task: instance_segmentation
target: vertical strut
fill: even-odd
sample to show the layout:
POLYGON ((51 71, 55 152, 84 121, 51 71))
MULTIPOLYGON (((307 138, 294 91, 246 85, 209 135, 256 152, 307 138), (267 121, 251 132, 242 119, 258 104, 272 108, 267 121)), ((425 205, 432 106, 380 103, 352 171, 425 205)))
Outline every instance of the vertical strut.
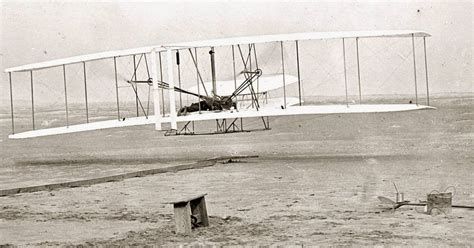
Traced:
POLYGON ((35 121, 34 104, 34 98, 33 81, 33 72, 31 69, 30 74, 30 79, 31 95, 32 111, 32 122, 33 130, 35 130, 35 121))
MULTIPOLYGON (((150 92, 151 88, 149 84, 148 83, 148 88, 147 105, 147 109, 145 114, 146 118, 147 120, 148 118, 149 113, 150 97, 150 92)), ((146 54, 143 54, 144 60, 145 58, 145 63, 147 72, 148 80, 149 81, 151 77, 147 60, 146 54)), ((155 60, 156 58, 156 52, 155 54, 155 60)), ((155 62, 155 67, 156 65, 156 60, 155 62)), ((156 77, 158 76, 156 75, 155 75, 156 77)))
POLYGON ((161 123, 160 102, 159 96, 158 77, 158 72, 156 60, 157 60, 156 55, 156 51, 154 48, 151 52, 150 56, 151 60, 151 73, 153 92, 153 97, 155 125, 155 130, 162 130, 161 123))
MULTIPOLYGON (((165 114, 165 110, 164 95, 164 88, 161 88, 161 97, 162 111, 162 115, 164 118, 165 114)), ((162 59, 161 52, 158 53, 159 58, 160 72, 160 82, 163 82, 163 74, 162 63, 162 59)))
POLYGON ((86 66, 84 61, 83 64, 83 69, 84 81, 85 97, 86 114, 86 122, 89 123, 88 105, 88 104, 87 87, 86 66))
POLYGON ((234 85, 235 89, 237 89, 236 74, 235 60, 235 56, 234 45, 232 45, 232 57, 233 69, 234 85))
POLYGON ((346 39, 342 38, 343 50, 343 54, 344 70, 344 74, 345 90, 345 96, 346 106, 349 107, 348 102, 348 96, 347 81, 347 77, 346 62, 345 45, 345 40, 346 39))
POLYGON ((361 86, 360 73, 360 69, 359 52, 359 37, 357 37, 356 40, 356 45, 357 61, 357 70, 359 91, 359 103, 360 105, 362 101, 361 86))
POLYGON ((216 84, 216 79, 215 62, 215 55, 214 47, 211 47, 211 51, 209 53, 211 58, 211 62, 212 84, 212 93, 213 97, 217 95, 216 84))
MULTIPOLYGON (((135 93, 136 105, 136 113, 137 117, 139 117, 139 113, 138 100, 138 88, 136 84, 135 83, 136 91, 134 88, 135 93)), ((136 74, 137 70, 136 60, 136 56, 134 53, 133 58, 134 69, 133 80, 136 81, 137 81, 137 72, 136 74)), ((132 83, 132 87, 134 87, 133 85, 132 83)))
POLYGON ((175 91, 174 86, 173 71, 172 54, 172 50, 168 49, 170 50, 167 50, 167 61, 168 77, 169 91, 170 111, 170 115, 171 129, 173 130, 177 130, 177 119, 175 101, 175 91))
MULTIPOLYGON (((237 88, 236 71, 235 62, 235 54, 234 45, 232 45, 232 58, 233 68, 233 72, 234 86, 236 90, 237 88)), ((236 107, 238 103, 238 97, 235 98, 236 102, 236 107)), ((236 109, 237 111, 237 108, 236 109)))
POLYGON ((11 115, 11 120, 12 130, 12 134, 16 133, 15 132, 14 123, 14 115, 13 98, 12 85, 12 81, 11 72, 9 72, 9 78, 10 94, 10 99, 11 115))
MULTIPOLYGON (((248 52, 247 59, 249 67, 249 71, 252 71, 252 59, 251 55, 252 47, 250 43, 248 46, 248 52)), ((253 108, 255 104, 256 98, 253 91, 252 85, 250 85, 249 90, 250 88, 252 103, 252 108, 253 108)), ((258 106, 256 106, 256 107, 258 111, 258 106)), ((246 75, 245 72, 244 75, 246 75)))
POLYGON ((426 37, 423 37, 424 52, 425 70, 426 89, 427 97, 427 103, 428 107, 430 105, 429 96, 429 92, 428 75, 427 59, 426 44, 426 37))
POLYGON ((114 57, 114 72, 115 80, 116 96, 117 113, 117 117, 120 122, 120 114, 119 97, 119 93, 117 72, 116 57, 114 57))
POLYGON ((297 68, 298 86, 298 92, 299 102, 299 106, 303 105, 302 104, 301 93, 301 86, 300 69, 299 52, 299 44, 298 40, 294 41, 296 42, 295 47, 296 45, 296 50, 297 68))
POLYGON ((280 41, 281 52, 282 66, 283 82, 284 99, 284 107, 286 110, 286 88, 285 71, 284 58, 284 54, 283 41, 280 41))
MULTIPOLYGON (((197 75, 197 83, 198 95, 202 95, 200 93, 200 86, 199 82, 200 76, 198 68, 198 62, 197 49, 195 46, 194 50, 195 56, 195 63, 197 75)), ((200 102, 201 100, 198 96, 199 105, 198 103, 199 114, 201 114, 201 106, 200 102)))
POLYGON ((413 61, 414 77, 415 95, 415 102, 417 106, 418 104, 417 87, 417 83, 416 66, 416 61, 415 56, 416 58, 415 52, 414 35, 413 33, 412 36, 412 45, 413 61))
MULTIPOLYGON (((179 50, 177 50, 176 53, 176 61, 178 72, 178 87, 181 88, 182 88, 181 85, 181 78, 180 65, 180 61, 179 50)), ((180 108, 181 109, 182 107, 182 93, 180 90, 179 94, 180 108)))
POLYGON ((64 87, 65 99, 65 103, 66 119, 66 126, 69 127, 69 122, 68 107, 67 92, 66 75, 66 71, 64 63, 63 65, 63 75, 64 87))

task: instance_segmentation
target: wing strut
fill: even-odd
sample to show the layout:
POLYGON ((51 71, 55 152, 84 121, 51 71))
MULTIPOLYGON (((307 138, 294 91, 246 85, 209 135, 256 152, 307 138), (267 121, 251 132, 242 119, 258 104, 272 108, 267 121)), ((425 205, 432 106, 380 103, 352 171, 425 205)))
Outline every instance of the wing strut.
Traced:
MULTIPOLYGON (((161 89, 161 99, 162 103, 161 101, 162 109, 162 115, 164 118, 165 114, 165 110, 164 93, 164 89, 161 89)), ((158 53, 159 58, 160 72, 160 80, 163 81, 163 74, 162 59, 161 52, 158 53)))
MULTIPOLYGON (((149 84, 148 87, 147 103, 146 116, 147 118, 149 114, 150 96, 150 92, 151 88, 149 84)), ((148 68, 148 63, 147 59, 146 54, 143 54, 145 60, 145 64, 148 78, 152 77, 150 75, 149 66, 148 68)))
MULTIPOLYGON (((232 45, 232 53, 233 69, 233 73, 234 85, 236 91, 237 88, 236 71, 235 62, 235 52, 234 45, 232 45)), ((236 107, 238 104, 238 100, 236 96, 236 107)))
POLYGON ((211 62, 211 66, 212 84, 212 94, 213 96, 217 96, 216 85, 216 80, 215 63, 215 54, 214 47, 211 47, 211 50, 209 51, 211 62))
POLYGON ((86 113, 86 122, 89 123, 89 117, 88 108, 88 104, 87 87, 87 80, 86 69, 86 65, 84 61, 83 64, 83 69, 84 83, 85 97, 86 113))
MULTIPOLYGON (((252 102, 252 106, 255 105, 256 105, 257 111, 259 108, 258 99, 255 95, 254 88, 253 90, 253 85, 250 85, 249 88, 251 92, 252 102)), ((248 44, 248 51, 247 60, 248 58, 249 71, 252 71, 252 58, 251 56, 252 52, 252 48, 253 48, 252 44, 248 44)), ((244 74, 247 79, 248 79, 248 75, 246 74, 244 74)))
POLYGON ((153 49, 150 54, 151 60, 151 73, 153 92, 154 113, 155 121, 155 130, 162 130, 161 124, 160 103, 159 95, 158 80, 157 74, 158 74, 157 66, 156 61, 157 60, 156 55, 156 51, 157 50, 153 49))
POLYGON ((423 38, 424 55, 425 71, 426 89, 427 99, 427 103, 428 107, 430 105, 429 96, 428 76, 427 59, 426 44, 426 40, 424 36, 423 38))
MULTIPOLYGON (((181 73, 179 50, 176 50, 176 61, 178 72, 178 87, 181 88, 181 73)), ((182 94, 180 91, 179 96, 180 110, 182 107, 182 94)))
POLYGON ((65 103, 66 119, 66 127, 69 127, 69 122, 68 105, 67 93, 66 76, 66 69, 64 63, 63 65, 63 75, 64 87, 65 99, 65 103))
MULTIPOLYGON (((301 93, 301 86, 300 69, 299 51, 299 44, 298 40, 295 41, 296 51, 297 68, 298 80, 298 90, 299 102, 299 106, 303 105, 302 104, 301 93)), ((347 91, 346 94, 347 96, 347 91)))
POLYGON ((167 53, 167 62, 168 76, 168 80, 170 91, 169 91, 170 111, 170 115, 171 129, 173 130, 177 130, 177 116, 175 102, 175 98, 173 72, 172 54, 172 50, 168 48, 167 53))
POLYGON ((9 79, 10 93, 10 97, 11 113, 11 118, 12 130, 12 134, 15 134, 14 121, 14 115, 13 98, 12 83, 12 79, 11 72, 9 72, 9 79))
MULTIPOLYGON (((133 72, 132 79, 129 81, 137 81, 137 67, 136 56, 135 54, 132 56, 133 60, 133 72)), ((131 84, 132 88, 135 93, 135 104, 137 111, 137 117, 139 116, 138 109, 138 93, 133 84, 132 82, 131 84)), ((139 60, 138 59, 138 63, 139 65, 142 58, 141 56, 139 60)))
POLYGON ((31 96, 32 112, 32 125, 34 131, 35 129, 35 121, 34 104, 34 95, 33 78, 33 70, 30 70, 30 82, 31 96))
POLYGON ((281 53, 282 67, 283 83, 284 101, 284 108, 286 109, 287 104, 286 103, 286 88, 285 73, 285 69, 284 56, 284 52, 283 41, 280 41, 281 53))
POLYGON ((415 95, 415 102, 418 107, 418 102, 417 85, 416 68, 416 61, 415 56, 416 58, 415 49, 415 41, 414 34, 412 34, 412 47, 413 53, 412 51, 413 57, 413 63, 414 77, 415 95))
MULTIPOLYGON (((132 83, 131 85, 133 89, 135 94, 136 110, 136 116, 139 117, 139 109, 138 105, 139 103, 138 92, 136 88, 134 88, 138 86, 132 83)), ((134 53, 133 58, 133 64, 134 72, 132 78, 135 81, 137 81, 137 77, 136 74, 138 66, 137 65, 136 60, 136 56, 134 53)), ((142 55, 137 63, 140 64, 142 57, 142 55)))
MULTIPOLYGON (((259 85, 259 81, 258 79, 262 73, 261 72, 259 69, 257 57, 255 44, 254 43, 249 46, 251 50, 252 46, 255 59, 255 63, 256 71, 259 75, 258 76, 257 74, 255 79, 251 79, 251 82, 249 87, 251 91, 257 111, 259 110, 260 106, 258 100, 259 85), (257 82, 257 90, 256 92, 253 86, 253 81, 256 80, 257 82)), ((249 51, 250 70, 252 71, 251 56, 251 52, 249 51)), ((251 73, 250 76, 252 76, 251 73)))
POLYGON ((118 83, 117 70, 116 57, 114 57, 114 75, 115 79, 116 95, 117 112, 117 116, 119 122, 120 120, 120 109, 119 98, 118 83))
POLYGON ((361 104, 362 100, 361 87, 360 70, 359 53, 359 39, 360 38, 356 37, 356 49, 357 67, 358 84, 359 88, 359 104, 361 104))
POLYGON ((345 40, 346 39, 342 38, 343 50, 343 55, 344 73, 345 91, 345 96, 346 106, 349 107, 348 102, 348 96, 347 79, 346 61, 345 44, 345 40))

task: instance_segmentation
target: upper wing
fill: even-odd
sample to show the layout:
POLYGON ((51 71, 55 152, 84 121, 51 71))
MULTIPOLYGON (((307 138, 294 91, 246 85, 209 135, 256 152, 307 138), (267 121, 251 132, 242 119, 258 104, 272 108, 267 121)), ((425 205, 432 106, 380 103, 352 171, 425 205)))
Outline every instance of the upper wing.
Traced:
POLYGON ((166 45, 167 47, 178 48, 188 48, 211 47, 228 46, 240 44, 253 44, 273 42, 284 41, 295 41, 332 39, 351 38, 363 38, 386 37, 411 37, 412 35, 415 37, 427 37, 431 35, 427 32, 414 30, 378 30, 376 31, 355 31, 333 32, 313 32, 297 33, 281 34, 269 35, 249 36, 207 40, 190 42, 186 42, 166 45))
POLYGON ((140 54, 147 53, 151 52, 152 49, 156 47, 151 46, 149 47, 143 47, 131 49, 110 51, 104 52, 94 53, 76 56, 65 58, 47 61, 19 66, 5 69, 5 72, 16 72, 36 70, 44 69, 59 66, 65 65, 85 62, 111 58, 118 57, 140 54))
POLYGON ((170 49, 174 49, 172 50, 205 47, 214 47, 235 45, 242 44, 252 44, 274 42, 279 41, 312 40, 330 39, 351 38, 393 37, 408 37, 412 36, 419 37, 426 37, 431 35, 428 32, 412 30, 381 30, 377 31, 361 31, 339 32, 320 32, 298 33, 238 37, 188 42, 150 46, 124 50, 120 50, 89 54, 60 59, 31 64, 24 65, 5 69, 5 72, 17 72, 43 69, 58 66, 109 58, 148 53, 153 49, 158 52, 170 49))

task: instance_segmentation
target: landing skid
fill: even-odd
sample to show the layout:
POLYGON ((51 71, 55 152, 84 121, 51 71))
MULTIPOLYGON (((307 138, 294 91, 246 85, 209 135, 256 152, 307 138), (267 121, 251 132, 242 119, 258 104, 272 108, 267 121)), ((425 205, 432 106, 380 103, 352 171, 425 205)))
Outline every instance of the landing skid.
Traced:
POLYGON ((194 121, 188 121, 179 131, 177 130, 167 130, 164 135, 166 136, 177 135, 193 135, 195 134, 195 130, 194 121))
MULTIPOLYGON (((236 118, 232 119, 231 118, 229 123, 227 119, 216 119, 216 131, 211 133, 196 133, 194 123, 194 121, 188 121, 181 129, 177 130, 167 130, 164 135, 166 136, 183 135, 202 135, 221 134, 232 133, 257 131, 255 130, 245 130, 244 127, 242 118, 236 118)), ((264 128, 259 130, 270 130, 270 123, 268 115, 267 117, 260 117, 263 123, 264 128)))
MULTIPOLYGON (((234 118, 228 125, 227 123, 227 119, 224 119, 220 120, 216 119, 216 130, 215 134, 233 133, 238 132, 250 132, 250 130, 244 130, 243 122, 243 118, 234 118)), ((264 128, 263 130, 270 130, 270 125, 269 118, 267 117, 261 117, 261 118, 263 122, 264 128)))

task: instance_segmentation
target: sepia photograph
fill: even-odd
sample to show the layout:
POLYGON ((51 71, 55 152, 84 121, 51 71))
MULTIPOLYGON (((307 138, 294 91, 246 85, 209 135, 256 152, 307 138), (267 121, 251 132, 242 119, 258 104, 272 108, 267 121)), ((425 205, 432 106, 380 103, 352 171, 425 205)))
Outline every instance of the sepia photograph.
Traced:
POLYGON ((382 247, 471 247, 474 243, 474 165, 473 2, 468 0, 440 1, 423 0, 223 1, 47 1, 0 0, 0 235, 0 247, 382 247))

